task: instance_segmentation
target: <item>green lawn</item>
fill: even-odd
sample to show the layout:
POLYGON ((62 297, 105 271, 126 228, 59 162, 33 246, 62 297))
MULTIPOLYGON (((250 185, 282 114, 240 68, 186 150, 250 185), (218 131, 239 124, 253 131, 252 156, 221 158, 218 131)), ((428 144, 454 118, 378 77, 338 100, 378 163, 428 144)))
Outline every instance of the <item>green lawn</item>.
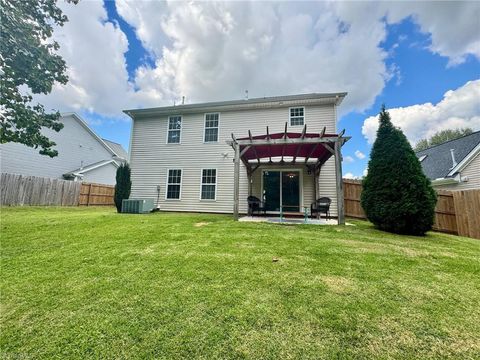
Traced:
POLYGON ((1 216, 1 359, 56 358, 223 358, 291 359, 348 358, 480 358, 480 241, 437 233, 422 238, 392 235, 375 230, 366 222, 355 221, 353 227, 289 225, 233 222, 230 216, 163 213, 144 215, 118 215, 110 208, 3 208, 1 216))

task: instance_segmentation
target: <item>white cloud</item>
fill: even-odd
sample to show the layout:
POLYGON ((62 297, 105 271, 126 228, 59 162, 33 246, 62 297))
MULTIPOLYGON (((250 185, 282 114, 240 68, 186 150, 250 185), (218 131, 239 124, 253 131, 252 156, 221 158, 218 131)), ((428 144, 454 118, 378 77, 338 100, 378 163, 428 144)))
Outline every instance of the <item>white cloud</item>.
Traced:
POLYGON ((344 156, 343 158, 343 162, 347 163, 351 163, 354 162, 354 158, 351 156, 344 156))
POLYGON ((61 46, 59 52, 66 62, 69 81, 66 85, 55 85, 52 94, 35 97, 49 108, 54 108, 64 111, 75 111, 86 110, 112 116, 120 114, 122 109, 129 106, 133 92, 133 85, 129 83, 124 54, 128 49, 128 42, 126 37, 119 27, 107 21, 107 14, 101 1, 81 1, 76 5, 60 2, 58 4, 70 20, 62 27, 55 28, 54 39, 58 41, 61 46))
POLYGON ((358 180, 362 178, 361 176, 356 176, 352 173, 351 172, 347 172, 347 173, 343 175, 343 178, 348 179, 358 180))
POLYGON ((368 174, 368 168, 365 168, 363 172, 363 177, 366 177, 368 174))
POLYGON ((120 28, 107 21, 107 14, 102 1, 82 1, 76 5, 58 2, 71 21, 54 31, 54 38, 61 44, 60 53, 67 62, 70 81, 66 86, 56 86, 51 95, 38 97, 47 107, 68 110, 97 112, 105 116, 119 115, 124 108, 166 105, 186 95, 187 102, 242 98, 247 88, 251 97, 308 92, 325 92, 348 91, 349 95, 340 109, 344 112, 352 110, 362 111, 369 107, 391 79, 401 80, 401 71, 396 64, 386 68, 385 61, 388 55, 381 46, 386 37, 386 20, 391 23, 400 21, 411 14, 423 32, 431 34, 431 51, 447 56, 452 64, 462 62, 469 53, 479 57, 478 20, 478 5, 473 3, 440 3, 315 2, 167 2, 117 0, 116 4, 119 15, 135 28, 137 36, 156 61, 153 67, 142 66, 137 69, 133 82, 128 81, 125 57, 128 46, 127 38, 120 28), (455 17, 462 21, 450 21, 455 17))
MULTIPOLYGON (((443 99, 437 104, 427 103, 414 105, 406 107, 394 108, 388 110, 393 124, 400 127, 412 144, 423 138, 428 138, 440 130, 459 128, 470 127, 476 130, 480 129, 480 79, 468 82, 458 89, 447 91, 444 95, 443 99)), ((378 117, 371 116, 365 120, 361 131, 371 145, 375 141, 378 124, 378 117)))
POLYGON ((478 2, 470 1, 440 1, 436 2, 424 1, 418 1, 416 2, 408 1, 406 2, 395 2, 383 3, 387 10, 389 22, 397 22, 411 15, 420 28, 423 33, 430 34, 431 42, 429 49, 433 52, 449 58, 449 65, 455 65, 464 62, 467 55, 470 54, 480 59, 480 39, 479 35, 480 23, 480 6, 478 2))
MULTIPOLYGON (((384 23, 380 21, 365 22, 361 16, 343 18, 341 7, 334 3, 322 3, 224 2, 218 3, 204 2, 192 3, 170 2, 164 3, 128 1, 117 1, 119 14, 136 27, 138 36, 144 44, 157 58, 154 68, 144 67, 138 69, 135 80, 139 90, 137 97, 146 103, 168 101, 185 96, 189 102, 197 101, 242 98, 247 88, 251 97, 292 93, 349 91, 348 95, 343 110, 362 110, 370 106, 390 76, 384 62, 387 55, 379 46, 386 36, 384 23), (362 71, 357 70, 361 63, 362 71)), ((368 6, 358 10, 362 14, 368 13, 368 6)))
POLYGON ((364 159, 366 157, 364 153, 363 154, 360 150, 356 150, 355 152, 355 156, 359 159, 364 159))

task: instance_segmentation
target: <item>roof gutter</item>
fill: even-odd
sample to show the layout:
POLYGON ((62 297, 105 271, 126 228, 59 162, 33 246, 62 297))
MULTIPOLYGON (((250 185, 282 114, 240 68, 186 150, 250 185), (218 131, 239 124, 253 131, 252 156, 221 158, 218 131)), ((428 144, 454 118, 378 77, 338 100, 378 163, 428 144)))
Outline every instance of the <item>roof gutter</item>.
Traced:
POLYGON ((451 177, 439 178, 431 181, 431 182, 433 186, 437 186, 448 185, 457 184, 468 181, 468 177, 462 177, 460 173, 457 173, 455 176, 451 177))
POLYGON ((158 115, 167 115, 184 114, 215 111, 231 111, 240 110, 273 108, 297 106, 302 106, 326 104, 340 105, 347 93, 334 93, 332 94, 312 94, 311 96, 299 97, 292 96, 264 98, 259 98, 247 100, 213 102, 203 103, 161 107, 141 109, 133 109, 123 110, 123 112, 132 118, 147 117, 158 115))

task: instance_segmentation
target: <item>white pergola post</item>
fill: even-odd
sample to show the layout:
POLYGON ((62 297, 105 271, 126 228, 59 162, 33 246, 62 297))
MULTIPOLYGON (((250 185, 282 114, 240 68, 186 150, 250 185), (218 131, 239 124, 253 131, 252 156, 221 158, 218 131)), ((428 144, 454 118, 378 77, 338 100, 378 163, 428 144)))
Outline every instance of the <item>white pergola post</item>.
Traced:
POLYGON ((234 142, 234 149, 235 153, 234 160, 234 205, 233 209, 234 219, 237 220, 239 219, 239 197, 240 175, 240 145, 236 142, 234 142))
POLYGON ((343 180, 342 178, 342 164, 341 147, 342 143, 340 138, 335 143, 334 149, 336 182, 337 207, 338 219, 338 225, 345 225, 344 202, 343 180))

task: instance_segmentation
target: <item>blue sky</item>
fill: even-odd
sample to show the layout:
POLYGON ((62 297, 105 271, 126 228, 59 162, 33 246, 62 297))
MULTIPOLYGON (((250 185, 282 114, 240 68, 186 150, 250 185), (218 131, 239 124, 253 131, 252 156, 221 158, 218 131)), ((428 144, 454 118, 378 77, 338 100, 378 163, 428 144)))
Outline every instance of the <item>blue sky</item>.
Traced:
MULTIPOLYGON (((68 40, 76 44, 85 42, 84 54, 92 52, 106 61, 79 61, 68 53, 62 53, 75 76, 70 77, 72 98, 76 104, 73 110, 79 112, 102 137, 121 143, 128 150, 131 122, 119 112, 125 108, 169 105, 183 94, 189 99, 204 101, 224 100, 223 95, 235 98, 237 89, 248 88, 252 97, 308 92, 349 91, 338 125, 353 139, 344 146, 344 173, 353 176, 361 176, 366 168, 374 132, 374 121, 369 117, 376 116, 383 102, 412 142, 438 129, 460 125, 472 126, 477 130, 480 123, 480 109, 469 94, 478 90, 478 83, 467 87, 466 83, 480 79, 479 42, 471 33, 478 28, 479 7, 473 3, 418 3, 405 7, 380 3, 385 9, 371 15, 379 6, 367 3, 280 3, 263 3, 251 5, 251 14, 244 3, 220 4, 203 3, 191 5, 185 3, 135 2, 120 1, 82 2, 76 7, 62 5, 70 20, 57 38, 61 46, 68 49, 68 40), (292 76, 287 85, 263 76, 272 61, 282 56, 295 56, 295 52, 309 60, 298 65, 316 73, 311 76, 292 76), (200 82, 184 83, 180 79, 203 72, 208 74, 212 68, 222 69, 214 89, 200 82), (229 61, 235 61, 243 56, 247 59, 237 64, 247 73, 252 72, 251 79, 240 79, 223 70, 229 61), (254 33, 251 42, 259 38, 261 42, 249 48, 248 35, 242 28, 248 24, 254 33), (344 54, 337 68, 338 59, 329 62, 329 55, 337 50, 344 54), (457 92, 445 104, 437 106, 447 91, 457 92), (322 64, 339 75, 327 77, 322 64), (209 54, 221 51, 221 58, 210 59, 209 54), (462 26, 455 26, 455 16, 462 17, 462 26), (190 51, 192 61, 185 60, 185 51, 190 51), (291 21, 291 27, 281 27, 287 22, 282 16, 291 21), (445 32, 440 31, 439 24, 447 28, 445 32), (361 17, 372 16, 371 22, 361 17), (457 111, 459 102, 464 110, 457 111), (111 84, 100 88, 99 83, 111 84), (293 49, 298 43, 304 47, 293 49), (425 122, 420 127, 414 122, 425 122), (264 14, 257 20, 257 13, 264 14), (357 77, 360 84, 353 84, 357 77), (365 46, 357 47, 363 41, 365 46)), ((60 100, 56 107, 64 111, 60 100)))

